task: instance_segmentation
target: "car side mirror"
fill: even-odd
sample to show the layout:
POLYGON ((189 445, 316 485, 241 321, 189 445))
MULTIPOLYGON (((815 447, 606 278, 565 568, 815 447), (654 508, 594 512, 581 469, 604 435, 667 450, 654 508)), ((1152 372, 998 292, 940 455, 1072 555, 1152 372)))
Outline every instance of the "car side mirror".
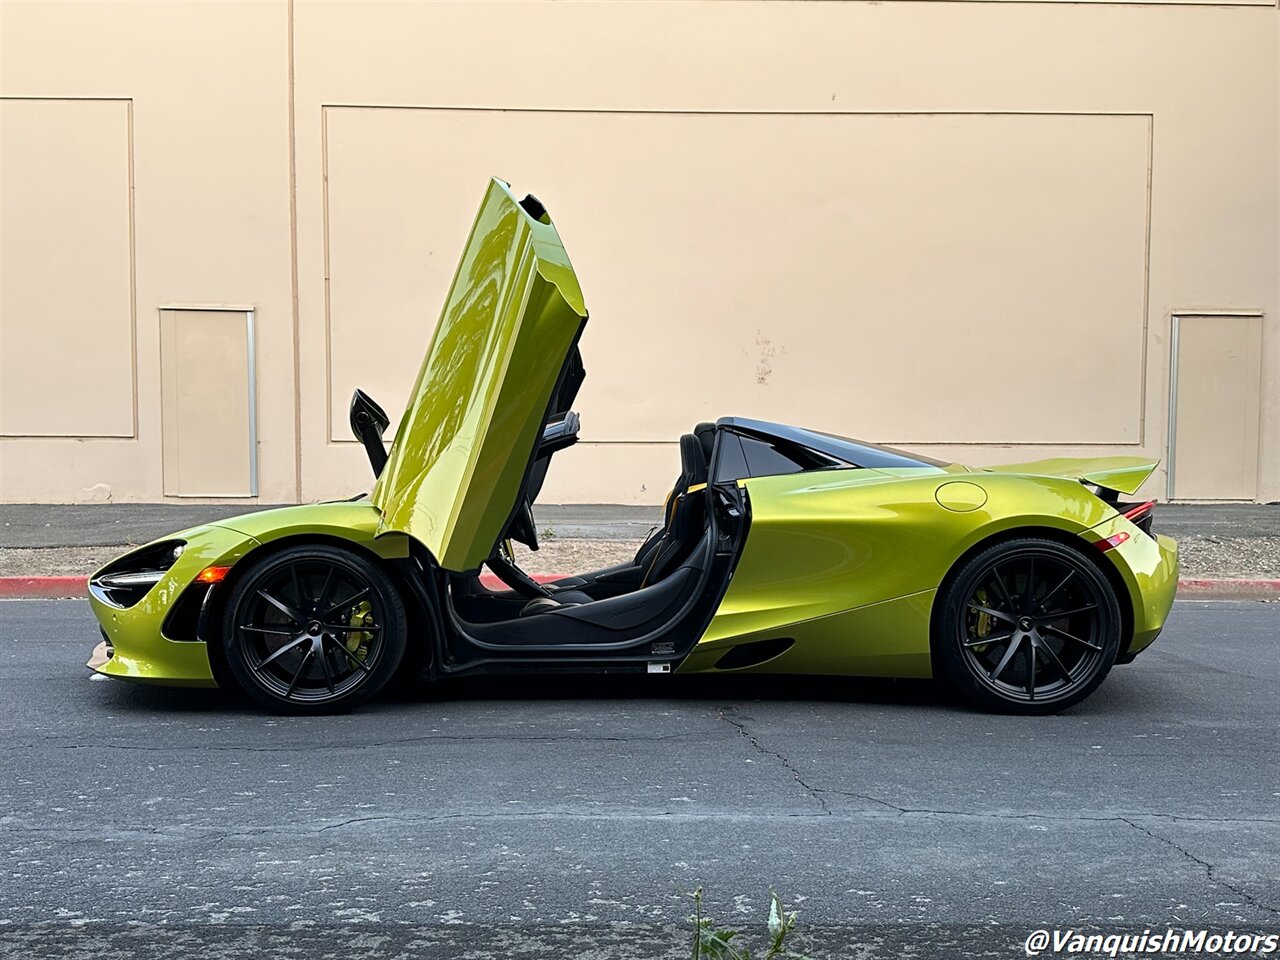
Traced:
POLYGON ((383 409, 359 388, 353 393, 349 411, 349 422, 354 435, 363 445, 376 477, 380 475, 387 461, 387 453, 383 443, 383 435, 389 425, 389 418, 383 409))

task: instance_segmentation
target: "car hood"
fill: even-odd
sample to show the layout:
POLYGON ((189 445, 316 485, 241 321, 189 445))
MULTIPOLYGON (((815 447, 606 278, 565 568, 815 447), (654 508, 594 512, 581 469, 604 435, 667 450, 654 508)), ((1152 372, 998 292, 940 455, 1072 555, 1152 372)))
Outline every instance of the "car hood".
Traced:
POLYGON ((1076 479, 1125 494, 1134 494, 1161 462, 1141 457, 1118 457, 1093 458, 1054 458, 1022 463, 979 468, 988 472, 1008 473, 1076 479))
POLYGON ((552 399, 587 317, 580 287, 555 227, 542 205, 531 196, 518 201, 504 182, 494 179, 489 184, 384 468, 370 496, 381 515, 379 534, 398 530, 425 544, 442 568, 457 571, 474 570, 493 553, 518 503, 552 399))

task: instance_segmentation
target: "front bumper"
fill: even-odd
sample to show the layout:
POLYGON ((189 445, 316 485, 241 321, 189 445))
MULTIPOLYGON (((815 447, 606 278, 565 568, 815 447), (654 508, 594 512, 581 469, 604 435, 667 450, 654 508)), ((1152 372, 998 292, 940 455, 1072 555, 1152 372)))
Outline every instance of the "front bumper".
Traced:
POLYGON ((228 528, 204 525, 162 539, 186 541, 183 553, 139 602, 126 608, 111 602, 105 592, 93 586, 98 573, 90 578, 89 603, 102 629, 103 643, 98 644, 87 666, 104 675, 140 682, 179 686, 217 687, 210 663, 207 644, 201 639, 177 639, 164 635, 165 619, 187 590, 206 590, 194 578, 208 566, 231 566, 258 543, 251 537, 228 528))
POLYGON ((1122 645, 1118 658, 1119 662, 1129 662, 1157 638, 1164 626, 1174 601, 1179 577, 1178 545, 1172 538, 1161 535, 1151 537, 1120 515, 1087 531, 1086 538, 1096 543, 1120 533, 1128 533, 1128 540, 1102 554, 1118 572, 1126 587, 1132 613, 1132 632, 1126 645, 1122 645))

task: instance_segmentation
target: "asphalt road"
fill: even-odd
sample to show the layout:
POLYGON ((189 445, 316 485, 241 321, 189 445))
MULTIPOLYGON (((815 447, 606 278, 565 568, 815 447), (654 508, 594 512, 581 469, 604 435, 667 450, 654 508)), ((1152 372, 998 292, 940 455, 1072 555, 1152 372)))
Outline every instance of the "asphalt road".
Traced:
POLYGON ((761 925, 770 886, 800 913, 801 945, 817 957, 1023 956, 1022 939, 1035 928, 1074 927, 1127 933, 1166 927, 1277 931, 1280 913, 1280 604, 1178 603, 1168 633, 1132 666, 1118 667, 1093 699, 1063 716, 1029 719, 986 715, 949 703, 931 683, 647 679, 454 684, 400 695, 347 717, 292 719, 265 716, 217 691, 175 691, 91 681, 82 665, 96 637, 88 608, 79 601, 10 601, 0 607, 0 952, 12 956, 154 956, 687 958, 688 891, 704 885, 709 913, 736 926, 761 925))

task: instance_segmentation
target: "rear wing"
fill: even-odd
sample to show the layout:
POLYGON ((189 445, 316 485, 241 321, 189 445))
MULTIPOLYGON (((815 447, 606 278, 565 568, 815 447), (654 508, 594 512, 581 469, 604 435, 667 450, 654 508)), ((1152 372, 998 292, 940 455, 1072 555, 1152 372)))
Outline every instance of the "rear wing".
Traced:
POLYGON ((1139 457, 1101 457, 1097 458, 1054 458, 1037 461, 980 468, 989 472, 1059 477, 1093 484, 1101 488, 1124 494, 1134 494, 1155 470, 1160 461, 1139 457))

